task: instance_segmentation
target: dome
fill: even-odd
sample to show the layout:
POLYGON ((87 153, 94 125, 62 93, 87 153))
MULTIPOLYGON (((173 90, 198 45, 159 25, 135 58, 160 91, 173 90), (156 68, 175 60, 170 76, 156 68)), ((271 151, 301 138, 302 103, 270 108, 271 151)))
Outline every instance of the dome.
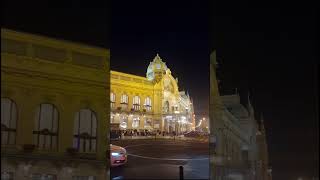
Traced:
POLYGON ((163 74, 165 74, 166 70, 168 69, 165 63, 166 62, 163 62, 158 53, 153 60, 154 61, 150 62, 149 67, 148 65, 146 76, 148 80, 152 81, 156 79, 163 74))

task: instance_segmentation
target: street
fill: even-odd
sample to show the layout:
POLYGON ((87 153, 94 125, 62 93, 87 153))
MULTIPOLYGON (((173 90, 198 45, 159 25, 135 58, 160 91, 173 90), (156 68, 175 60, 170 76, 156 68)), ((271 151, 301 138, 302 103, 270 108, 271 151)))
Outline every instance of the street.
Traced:
POLYGON ((183 166, 184 172, 184 179, 209 179, 209 152, 208 143, 193 140, 193 141, 158 139, 157 140, 151 139, 140 139, 138 140, 130 140, 112 141, 111 143, 115 145, 121 146, 126 148, 128 156, 128 163, 123 166, 111 168, 111 178, 114 179, 179 179, 179 166, 183 166))

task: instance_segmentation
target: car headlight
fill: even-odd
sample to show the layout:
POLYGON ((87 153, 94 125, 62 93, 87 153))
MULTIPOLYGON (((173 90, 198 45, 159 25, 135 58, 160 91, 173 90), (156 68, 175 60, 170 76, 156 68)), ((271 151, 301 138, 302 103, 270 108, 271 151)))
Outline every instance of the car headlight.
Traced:
POLYGON ((112 152, 111 155, 114 156, 119 156, 121 154, 117 152, 112 152))

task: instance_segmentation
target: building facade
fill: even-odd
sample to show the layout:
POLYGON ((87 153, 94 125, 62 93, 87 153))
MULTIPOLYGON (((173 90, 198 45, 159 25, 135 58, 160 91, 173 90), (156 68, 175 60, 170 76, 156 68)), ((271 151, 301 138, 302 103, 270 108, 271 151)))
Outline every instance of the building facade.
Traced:
POLYGON ((178 79, 173 77, 170 70, 162 60, 158 54, 149 65, 147 69, 146 77, 143 77, 125 73, 115 71, 111 71, 111 90, 110 95, 111 117, 111 123, 115 123, 119 124, 121 130, 133 130, 142 131, 146 130, 153 131, 164 131, 169 133, 173 132, 180 133, 187 131, 194 130, 195 122, 194 118, 195 118, 192 101, 189 95, 183 91, 179 91, 178 86, 178 79))
POLYGON ((217 65, 215 52, 212 52, 210 59, 210 130, 210 149, 211 179, 221 179, 266 180, 271 180, 271 170, 268 163, 268 153, 264 126, 263 121, 262 118, 259 124, 255 118, 253 105, 251 105, 249 95, 247 107, 243 106, 240 102, 240 97, 238 93, 234 94, 221 96, 219 92, 218 83, 216 75, 216 71, 217 65))
POLYGON ((109 164, 106 153, 109 148, 108 131, 110 114, 108 113, 109 105, 109 50, 49 38, 5 29, 1 29, 1 179, 46 179, 50 180, 63 179, 67 180, 74 179, 107 180, 107 169, 109 164))

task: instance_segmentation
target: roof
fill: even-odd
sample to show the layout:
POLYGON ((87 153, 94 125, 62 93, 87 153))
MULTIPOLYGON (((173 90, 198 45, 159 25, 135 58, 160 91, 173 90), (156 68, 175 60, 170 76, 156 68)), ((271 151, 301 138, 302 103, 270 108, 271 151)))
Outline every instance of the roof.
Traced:
POLYGON ((230 113, 232 113, 235 117, 240 118, 248 117, 249 115, 248 111, 247 110, 240 102, 240 96, 238 94, 235 94, 231 95, 227 95, 221 96, 221 97, 223 103, 230 113))

